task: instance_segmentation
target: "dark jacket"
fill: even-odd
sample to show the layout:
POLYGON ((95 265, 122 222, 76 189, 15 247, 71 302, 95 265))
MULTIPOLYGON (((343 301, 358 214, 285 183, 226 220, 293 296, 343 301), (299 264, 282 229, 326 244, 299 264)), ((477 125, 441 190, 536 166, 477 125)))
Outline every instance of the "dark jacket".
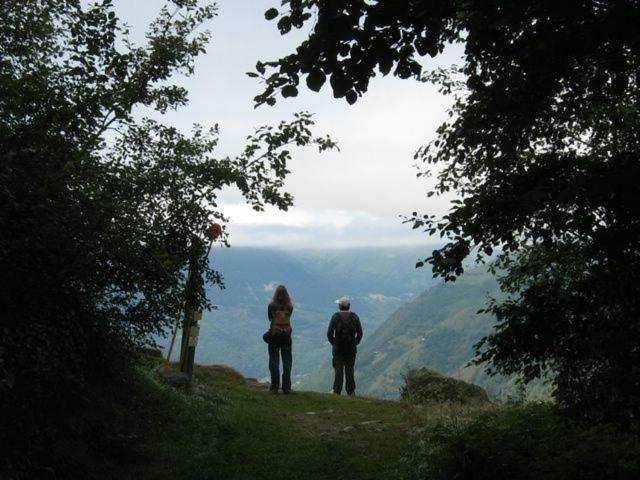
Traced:
POLYGON ((337 346, 335 341, 337 329, 340 322, 346 321, 350 318, 355 330, 354 334, 355 345, 359 344, 363 336, 362 326, 358 315, 353 312, 347 311, 340 311, 333 314, 331 318, 327 332, 327 338, 333 347, 334 353, 344 353, 342 352, 338 352, 337 346))

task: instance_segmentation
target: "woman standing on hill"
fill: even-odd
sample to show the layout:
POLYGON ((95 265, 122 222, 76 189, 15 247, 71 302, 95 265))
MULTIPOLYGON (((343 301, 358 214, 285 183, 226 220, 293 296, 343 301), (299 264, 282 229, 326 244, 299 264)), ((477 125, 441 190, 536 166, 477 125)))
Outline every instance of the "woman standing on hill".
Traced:
POLYGON ((285 286, 279 284, 275 290, 271 301, 268 306, 268 318, 270 322, 270 330, 265 334, 264 339, 268 343, 269 361, 269 367, 271 378, 271 385, 270 390, 275 393, 281 384, 283 393, 288 394, 291 390, 292 346, 290 319, 293 311, 293 304, 285 286), (282 359, 283 369, 282 376, 282 381, 280 385, 279 361, 281 355, 282 359))

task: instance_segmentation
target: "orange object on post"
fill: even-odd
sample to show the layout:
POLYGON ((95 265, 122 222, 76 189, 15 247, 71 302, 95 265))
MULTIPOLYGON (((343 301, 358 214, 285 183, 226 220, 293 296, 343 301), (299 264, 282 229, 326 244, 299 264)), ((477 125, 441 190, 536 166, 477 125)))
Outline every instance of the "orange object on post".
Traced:
POLYGON ((222 228, 220 224, 216 223, 212 223, 208 228, 206 233, 208 238, 211 240, 214 240, 220 236, 222 232, 222 228))

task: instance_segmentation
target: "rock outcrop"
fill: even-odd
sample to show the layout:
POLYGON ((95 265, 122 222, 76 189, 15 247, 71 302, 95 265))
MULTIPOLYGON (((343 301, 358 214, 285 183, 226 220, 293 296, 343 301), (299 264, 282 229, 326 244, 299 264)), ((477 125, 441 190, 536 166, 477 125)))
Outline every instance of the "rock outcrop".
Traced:
POLYGON ((489 402, 489 398, 486 391, 480 387, 466 382, 442 375, 434 371, 427 368, 417 368, 409 370, 405 377, 405 382, 401 389, 401 395, 402 399, 415 403, 425 403, 456 402, 466 404, 480 404, 489 402))

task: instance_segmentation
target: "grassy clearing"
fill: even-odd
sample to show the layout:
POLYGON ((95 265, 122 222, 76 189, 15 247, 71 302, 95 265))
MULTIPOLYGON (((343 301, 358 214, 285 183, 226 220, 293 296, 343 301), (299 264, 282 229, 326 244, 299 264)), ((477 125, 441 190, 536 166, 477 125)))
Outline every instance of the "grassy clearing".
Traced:
POLYGON ((450 406, 418 407, 406 403, 297 391, 293 395, 273 394, 259 385, 248 382, 234 371, 224 366, 196 367, 193 384, 187 391, 176 390, 158 381, 152 367, 141 368, 135 381, 121 385, 119 389, 102 393, 94 402, 92 426, 79 437, 59 445, 64 462, 65 477, 104 479, 248 479, 387 479, 406 478, 406 472, 401 457, 412 448, 418 435, 432 423, 450 419, 457 421, 475 417, 476 409, 463 410, 450 406))

